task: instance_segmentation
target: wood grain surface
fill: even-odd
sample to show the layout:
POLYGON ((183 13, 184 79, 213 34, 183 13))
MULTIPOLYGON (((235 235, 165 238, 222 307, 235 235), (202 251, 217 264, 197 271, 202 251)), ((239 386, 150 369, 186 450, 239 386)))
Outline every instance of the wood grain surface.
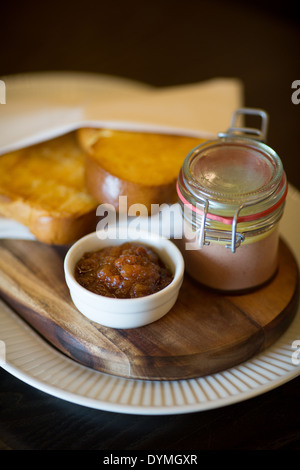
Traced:
POLYGON ((169 380, 197 377, 226 369, 248 359, 277 340, 293 319, 298 303, 298 266, 291 251, 285 243, 281 240, 278 272, 268 284, 252 292, 241 295, 223 295, 205 289, 186 276, 177 303, 165 317, 149 325, 135 329, 121 330, 99 326, 81 315, 71 301, 64 277, 63 260, 67 248, 48 246, 35 241, 1 240, 0 245, 0 294, 14 309, 25 320, 51 344, 66 355, 84 365, 103 372, 130 378, 169 380))

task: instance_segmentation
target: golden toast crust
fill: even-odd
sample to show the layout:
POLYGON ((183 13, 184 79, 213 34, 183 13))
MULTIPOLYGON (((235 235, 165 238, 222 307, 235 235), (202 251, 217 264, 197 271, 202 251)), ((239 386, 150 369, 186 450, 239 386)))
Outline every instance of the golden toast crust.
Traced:
POLYGON ((120 131, 116 130, 83 128, 77 131, 78 140, 81 146, 86 152, 86 186, 88 190, 100 203, 107 202, 113 204, 118 210, 118 196, 127 195, 129 205, 137 203, 144 204, 148 209, 152 204, 173 203, 177 200, 176 191, 176 183, 179 171, 184 159, 190 150, 204 141, 204 139, 183 136, 120 131))
POLYGON ((13 218, 27 226, 37 239, 47 243, 67 244, 72 242, 89 231, 95 229, 96 212, 97 202, 87 191, 85 187, 84 168, 84 153, 78 144, 75 133, 70 133, 63 136, 32 146, 0 156, 0 213, 7 217, 13 218))

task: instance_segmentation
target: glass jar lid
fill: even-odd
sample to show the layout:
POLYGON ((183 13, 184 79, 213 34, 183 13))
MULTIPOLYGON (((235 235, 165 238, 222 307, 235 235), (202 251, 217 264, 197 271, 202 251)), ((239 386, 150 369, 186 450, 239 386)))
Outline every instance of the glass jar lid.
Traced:
POLYGON ((181 183, 178 188, 178 194, 181 200, 186 199, 193 205, 209 204, 209 213, 222 217, 233 217, 237 209, 241 209, 238 214, 251 219, 269 210, 273 210, 286 194, 286 179, 281 160, 275 151, 264 143, 241 135, 236 135, 232 130, 226 134, 221 134, 218 139, 205 142, 191 151, 184 161, 179 179, 181 183), (185 197, 189 192, 189 198, 185 197))
POLYGON ((263 150, 261 143, 258 147, 249 142, 235 138, 233 139, 220 139, 220 141, 204 145, 192 154, 188 162, 190 175, 193 181, 194 188, 202 194, 210 199, 223 204, 234 204, 251 201, 258 201, 265 198, 272 190, 278 186, 282 175, 282 165, 276 154, 272 155, 263 150))

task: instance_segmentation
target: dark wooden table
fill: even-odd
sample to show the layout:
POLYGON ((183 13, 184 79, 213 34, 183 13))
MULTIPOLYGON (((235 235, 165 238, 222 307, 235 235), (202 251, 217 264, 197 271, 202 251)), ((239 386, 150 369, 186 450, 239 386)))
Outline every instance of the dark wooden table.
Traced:
MULTIPOLYGON (((292 83, 300 78, 300 24, 296 14, 296 3, 289 0, 270 6, 271 2, 258 2, 180 0, 129 0, 125 2, 90 1, 66 3, 62 1, 36 2, 1 2, 0 57, 0 76, 16 73, 55 70, 67 70, 106 73, 139 80, 157 86, 165 86, 195 82, 218 76, 241 78, 245 87, 245 105, 266 109, 270 116, 268 142, 281 156, 290 182, 300 190, 299 154, 300 106, 292 102, 292 83)), ((165 451, 237 450, 241 449, 300 450, 300 377, 264 394, 240 403, 203 412, 171 416, 149 416, 127 415, 95 410, 61 400, 28 386, 0 368, 0 448, 4 450, 127 450, 165 451)))

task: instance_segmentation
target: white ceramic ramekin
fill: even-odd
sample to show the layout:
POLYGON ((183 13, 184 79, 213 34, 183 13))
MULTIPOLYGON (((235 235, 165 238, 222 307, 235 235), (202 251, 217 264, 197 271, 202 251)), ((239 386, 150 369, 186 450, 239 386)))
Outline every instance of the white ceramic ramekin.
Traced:
POLYGON ((78 240, 69 250, 65 258, 64 265, 65 277, 73 303, 81 313, 94 322, 109 327, 122 329, 139 327, 154 322, 169 312, 176 302, 183 279, 184 271, 184 260, 178 248, 168 239, 146 231, 139 231, 131 232, 127 228, 113 229, 107 231, 104 237, 94 232, 78 240), (172 272, 174 277, 170 284, 159 292, 147 296, 130 299, 119 299, 102 296, 89 291, 80 285, 75 279, 74 272, 76 263, 84 253, 101 249, 107 246, 118 245, 128 241, 136 241, 152 247, 172 272))

